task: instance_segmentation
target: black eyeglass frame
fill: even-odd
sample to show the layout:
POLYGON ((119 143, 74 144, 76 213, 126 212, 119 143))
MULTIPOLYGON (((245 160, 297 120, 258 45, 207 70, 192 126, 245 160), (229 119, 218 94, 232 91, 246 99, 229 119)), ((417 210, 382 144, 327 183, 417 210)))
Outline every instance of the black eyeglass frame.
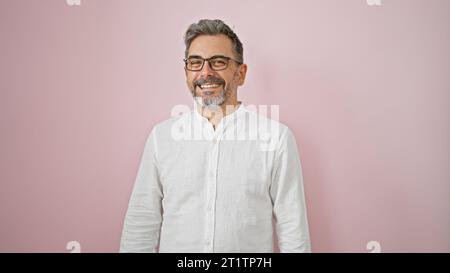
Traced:
POLYGON ((184 58, 183 61, 185 64, 185 69, 189 71, 201 71, 203 68, 206 60, 207 61, 210 68, 214 71, 220 71, 224 70, 228 68, 229 62, 230 60, 234 61, 239 65, 243 64, 244 63, 233 58, 221 55, 216 55, 206 59, 200 56, 195 55, 193 56, 189 56, 188 58, 184 58), (216 59, 218 58, 222 58, 226 60, 227 60, 226 66, 224 68, 218 69, 213 68, 211 64, 210 60, 216 59), (189 59, 193 59, 202 60, 202 64, 200 68, 198 69, 190 69, 187 67, 188 61, 189 59))

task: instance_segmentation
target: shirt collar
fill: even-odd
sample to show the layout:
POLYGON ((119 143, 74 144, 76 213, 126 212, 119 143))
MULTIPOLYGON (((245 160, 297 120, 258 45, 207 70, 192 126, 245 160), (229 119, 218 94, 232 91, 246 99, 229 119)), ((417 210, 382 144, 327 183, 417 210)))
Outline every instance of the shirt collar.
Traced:
MULTIPOLYGON (((241 115, 245 110, 245 108, 242 102, 240 101, 238 101, 238 105, 236 109, 232 113, 227 115, 223 117, 219 123, 222 122, 227 122, 230 120, 232 120, 237 117, 241 115)), ((199 111, 200 106, 196 105, 198 104, 194 102, 194 110, 193 110, 195 118, 200 120, 203 121, 209 122, 208 119, 201 115, 199 111)))

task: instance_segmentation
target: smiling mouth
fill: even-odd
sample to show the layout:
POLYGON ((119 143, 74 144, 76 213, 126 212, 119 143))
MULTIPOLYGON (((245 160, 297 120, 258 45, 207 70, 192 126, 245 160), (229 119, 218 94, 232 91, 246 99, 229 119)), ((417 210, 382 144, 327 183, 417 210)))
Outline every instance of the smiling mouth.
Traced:
POLYGON ((208 84, 197 85, 202 89, 213 89, 217 88, 221 86, 221 84, 213 83, 208 83, 210 84, 206 83, 208 84))

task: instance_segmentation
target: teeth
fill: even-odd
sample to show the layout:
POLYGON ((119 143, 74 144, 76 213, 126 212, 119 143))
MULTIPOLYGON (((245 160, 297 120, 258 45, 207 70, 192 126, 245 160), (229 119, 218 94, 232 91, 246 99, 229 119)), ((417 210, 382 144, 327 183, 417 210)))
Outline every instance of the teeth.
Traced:
POLYGON ((220 86, 219 84, 203 84, 205 85, 201 85, 201 87, 202 89, 207 88, 216 88, 220 86))

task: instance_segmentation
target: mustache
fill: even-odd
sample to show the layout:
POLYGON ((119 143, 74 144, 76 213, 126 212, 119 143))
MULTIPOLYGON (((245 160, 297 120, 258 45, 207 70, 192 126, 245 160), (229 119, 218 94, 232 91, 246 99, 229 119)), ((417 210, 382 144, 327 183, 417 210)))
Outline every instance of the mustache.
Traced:
POLYGON ((225 85, 225 81, 223 79, 216 77, 209 77, 205 79, 200 79, 193 82, 194 89, 196 86, 200 86, 204 84, 218 84, 225 85))

